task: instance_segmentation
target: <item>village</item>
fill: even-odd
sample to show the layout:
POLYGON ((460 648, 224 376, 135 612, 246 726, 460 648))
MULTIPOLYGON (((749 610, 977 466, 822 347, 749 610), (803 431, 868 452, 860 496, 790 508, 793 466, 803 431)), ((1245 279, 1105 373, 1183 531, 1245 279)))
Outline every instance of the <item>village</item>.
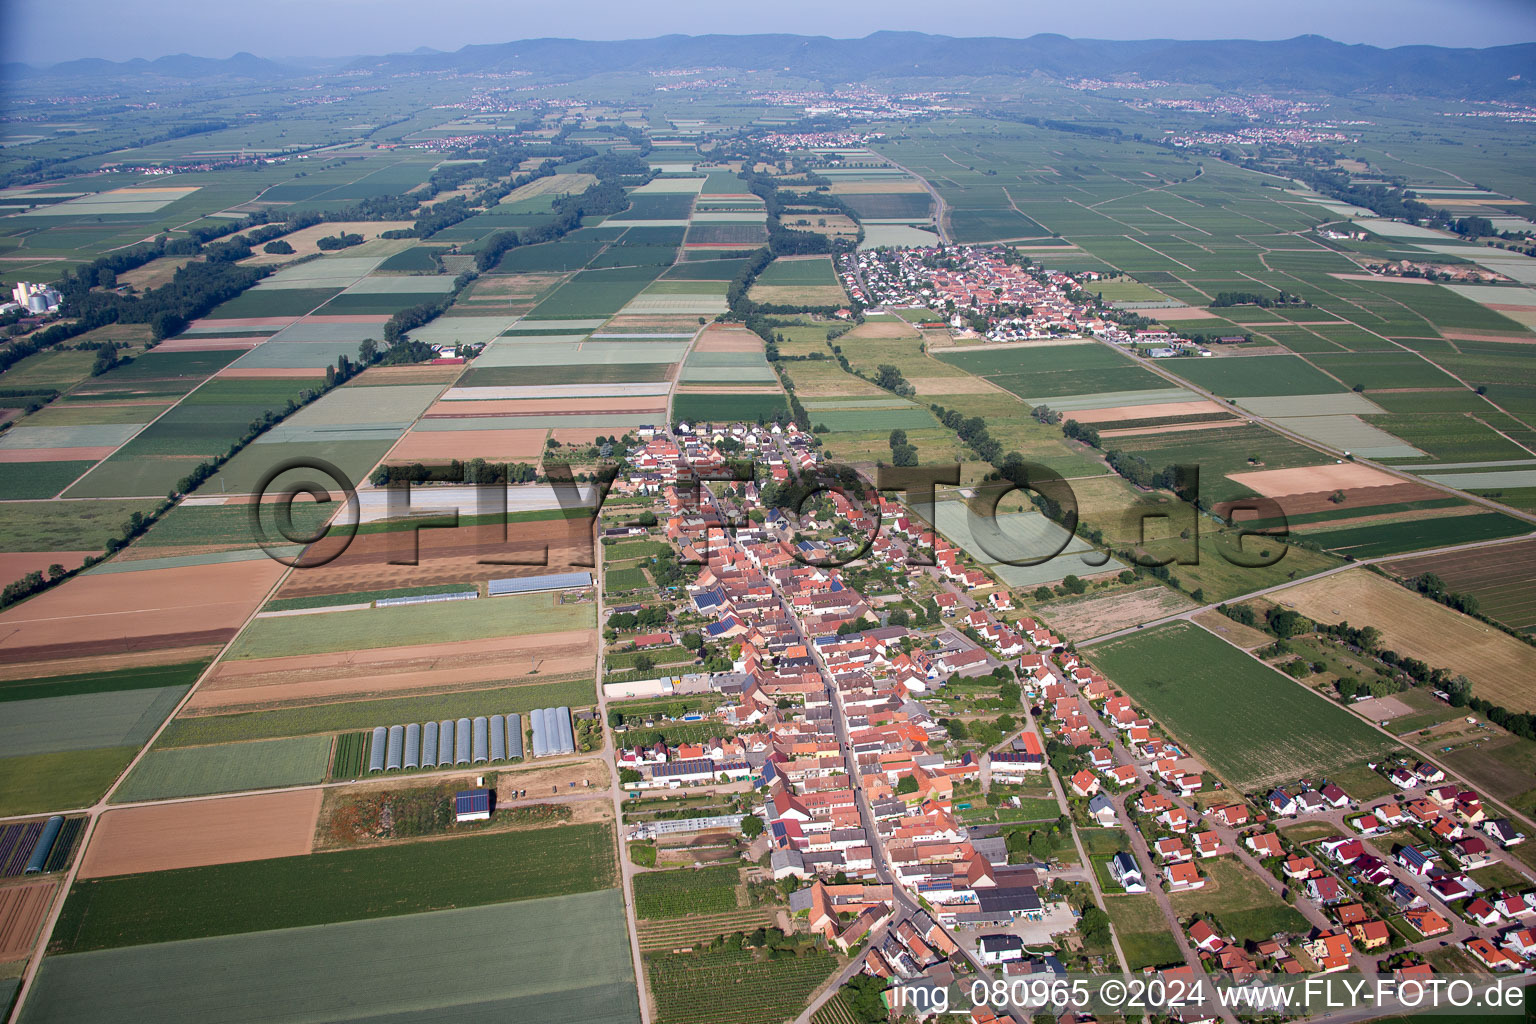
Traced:
POLYGON ((610 710, 632 701, 689 701, 686 714, 649 713, 614 734, 618 765, 632 800, 729 790, 743 812, 636 826, 631 841, 739 826, 749 816, 765 827, 745 853, 785 890, 795 924, 852 958, 840 984, 859 972, 881 981, 890 1005, 968 980, 1111 970, 1128 962, 1121 948, 1087 940, 1104 905, 1125 895, 1152 894, 1179 956, 1157 966, 1164 978, 1378 971, 1406 978, 1436 972, 1425 954, 1456 945, 1470 969, 1514 973, 1536 964, 1536 888, 1484 886, 1470 872, 1514 862, 1506 851, 1525 840, 1507 819, 1488 816, 1477 794, 1428 763, 1375 766, 1397 792, 1391 799, 1360 802, 1338 784, 1317 778, 1249 795, 1232 792, 1070 647, 1014 604, 1009 591, 898 503, 877 495, 821 490, 795 510, 779 506, 785 488, 818 468, 814 439, 794 426, 681 425, 675 433, 647 429, 614 493, 655 502, 656 525, 608 527, 605 542, 660 536, 687 572, 654 603, 610 606, 610 651, 675 650, 680 642, 720 670, 702 672, 696 662, 603 686, 610 710), (1262 934, 1212 913, 1180 914, 1173 900, 1208 887, 1252 886, 1275 906, 1268 919, 1289 924, 1262 934), (718 482, 730 458, 753 457, 757 481, 718 482), (680 725, 696 740, 654 740, 680 725), (626 745, 628 728, 644 729, 651 742, 626 745))

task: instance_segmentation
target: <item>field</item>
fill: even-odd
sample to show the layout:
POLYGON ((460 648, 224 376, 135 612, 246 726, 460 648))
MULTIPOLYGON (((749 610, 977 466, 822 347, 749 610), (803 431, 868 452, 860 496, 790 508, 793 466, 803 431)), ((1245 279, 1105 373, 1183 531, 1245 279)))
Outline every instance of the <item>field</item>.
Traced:
MULTIPOLYGON (((247 1024, 280 1019, 387 1021, 518 1019, 551 1024, 638 1024, 639 1014, 620 896, 615 889, 415 914, 408 928, 391 919, 365 920, 47 958, 25 1016, 31 1024, 110 1021, 114 1024, 197 1024, 208 1021, 247 1024), (492 970, 472 950, 491 950, 518 969, 492 970), (166 1003, 166 992, 178 993, 174 1005, 166 1003)), ((478 868, 493 876, 497 869, 482 863, 478 868)))
POLYGON ((1167 932, 1166 922, 1153 895, 1113 895, 1104 900, 1104 908, 1113 921, 1120 944, 1129 962, 1123 966, 1128 970, 1139 970, 1144 967, 1169 965, 1182 962, 1182 955, 1176 941, 1167 932))
POLYGON ((710 868, 647 872, 636 875, 633 881, 636 916, 647 919, 680 917, 694 913, 707 914, 727 911, 737 907, 736 892, 739 881, 739 870, 734 866, 719 866, 710 868))
POLYGON ((144 744, 186 693, 185 685, 127 689, 7 702, 4 722, 0 724, 0 748, 12 756, 144 744))
POLYGON ((765 951, 727 947, 684 954, 652 954, 645 960, 650 991, 656 1005, 656 1024, 716 1024, 725 1020, 738 1024, 780 1024, 800 1012, 808 1002, 811 993, 830 978, 841 962, 817 948, 772 959, 765 951))
POLYGON ((1321 698, 1195 625, 1177 622, 1091 648, 1092 663, 1219 774, 1242 791, 1261 789, 1278 782, 1308 775, 1323 776, 1392 747, 1392 742, 1335 704, 1321 698))
POLYGON ((0 963, 24 959, 30 954, 40 928, 47 915, 55 889, 54 883, 50 880, 0 888, 0 963))
POLYGON ((940 360, 985 378, 1033 404, 1046 404, 1053 398, 1094 394, 1168 388, 1168 382, 1107 346, 1083 343, 940 354, 940 360))
POLYGON ((1034 612, 1058 632, 1071 639, 1089 638, 1181 612, 1195 606, 1192 602, 1170 588, 1154 585, 1134 589, 1068 599, 1034 606, 1034 612))
POLYGON ((500 902, 508 898, 529 899, 609 888, 614 884, 614 841, 610 824, 595 823, 510 832, 488 832, 466 837, 95 879, 78 883, 70 895, 53 935, 51 952, 72 952, 368 919, 500 902))
POLYGON ((257 795, 110 810, 101 816, 78 872, 81 879, 300 855, 310 851, 321 802, 321 790, 313 789, 300 792, 257 795))
POLYGON ((770 419, 777 414, 787 412, 786 399, 779 392, 741 393, 679 392, 673 399, 672 420, 688 422, 724 423, 740 421, 751 422, 770 419))
POLYGON ((113 795, 114 802, 128 802, 281 787, 320 782, 325 776, 331 744, 328 737, 297 737, 249 743, 151 750, 113 795))
POLYGON ((0 814, 10 815, 37 813, 90 806, 101 797, 138 752, 139 747, 115 747, 81 751, 70 751, 0 759, 0 814))
POLYGON ((552 594, 515 595, 473 602, 393 607, 253 621, 230 648, 229 659, 234 660, 317 654, 382 646, 407 646, 447 639, 465 640, 573 629, 594 625, 594 611, 591 605, 560 604, 552 594))
POLYGON ((1407 580, 1427 572, 1439 575, 1451 592, 1469 594, 1476 598, 1481 612, 1514 628, 1527 632, 1536 631, 1536 539, 1388 563, 1386 568, 1407 580))
POLYGON ((1278 931, 1293 934, 1306 933, 1310 927, 1306 918, 1289 906, 1249 869, 1234 857, 1226 856, 1203 861, 1202 867, 1208 876, 1206 885, 1198 890, 1170 895, 1170 902, 1181 920, 1202 912, 1212 914, 1220 924, 1219 933, 1232 936, 1238 943, 1263 941, 1278 931))
POLYGON ((1499 631, 1366 570, 1356 570, 1297 585, 1273 596, 1274 600, 1320 622, 1348 621, 1354 626, 1373 625, 1382 631, 1384 647, 1422 660, 1433 667, 1447 667, 1454 673, 1464 673, 1473 683, 1475 695, 1513 710, 1536 711, 1536 693, 1531 684, 1536 675, 1536 649, 1499 631))

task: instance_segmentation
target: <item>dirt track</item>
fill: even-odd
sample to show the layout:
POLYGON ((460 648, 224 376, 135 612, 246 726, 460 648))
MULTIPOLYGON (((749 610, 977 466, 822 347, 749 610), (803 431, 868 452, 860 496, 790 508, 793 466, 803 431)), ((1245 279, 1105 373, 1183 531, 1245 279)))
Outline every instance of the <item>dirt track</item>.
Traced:
POLYGON ((314 789, 297 792, 268 794, 109 810, 102 815, 80 866, 79 877, 90 878, 310 854, 323 791, 314 789))
POLYGON ((440 692, 476 688, 493 681, 511 681, 586 673, 595 670, 596 635, 594 630, 572 630, 553 633, 292 657, 222 662, 189 700, 187 712, 222 712, 241 707, 268 707, 398 695, 413 690, 440 692), (536 660, 538 677, 531 676, 536 660))

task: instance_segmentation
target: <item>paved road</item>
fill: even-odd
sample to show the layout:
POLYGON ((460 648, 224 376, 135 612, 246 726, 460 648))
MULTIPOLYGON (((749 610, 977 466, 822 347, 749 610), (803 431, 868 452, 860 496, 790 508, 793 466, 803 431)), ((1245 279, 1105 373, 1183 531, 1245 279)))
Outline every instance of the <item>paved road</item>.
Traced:
POLYGON ((894 166, 921 182, 935 203, 934 220, 940 243, 948 245, 951 240, 946 222, 947 204, 937 189, 925 178, 893 160, 888 156, 884 156, 894 166))

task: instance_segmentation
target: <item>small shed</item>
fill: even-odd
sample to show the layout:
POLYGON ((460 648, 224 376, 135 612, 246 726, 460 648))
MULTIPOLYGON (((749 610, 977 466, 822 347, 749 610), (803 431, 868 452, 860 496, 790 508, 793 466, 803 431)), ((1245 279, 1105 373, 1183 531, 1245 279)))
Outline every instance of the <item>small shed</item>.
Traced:
POLYGON ((459 823, 489 819, 491 815, 491 791, 486 788, 458 791, 455 796, 455 820, 459 823))

